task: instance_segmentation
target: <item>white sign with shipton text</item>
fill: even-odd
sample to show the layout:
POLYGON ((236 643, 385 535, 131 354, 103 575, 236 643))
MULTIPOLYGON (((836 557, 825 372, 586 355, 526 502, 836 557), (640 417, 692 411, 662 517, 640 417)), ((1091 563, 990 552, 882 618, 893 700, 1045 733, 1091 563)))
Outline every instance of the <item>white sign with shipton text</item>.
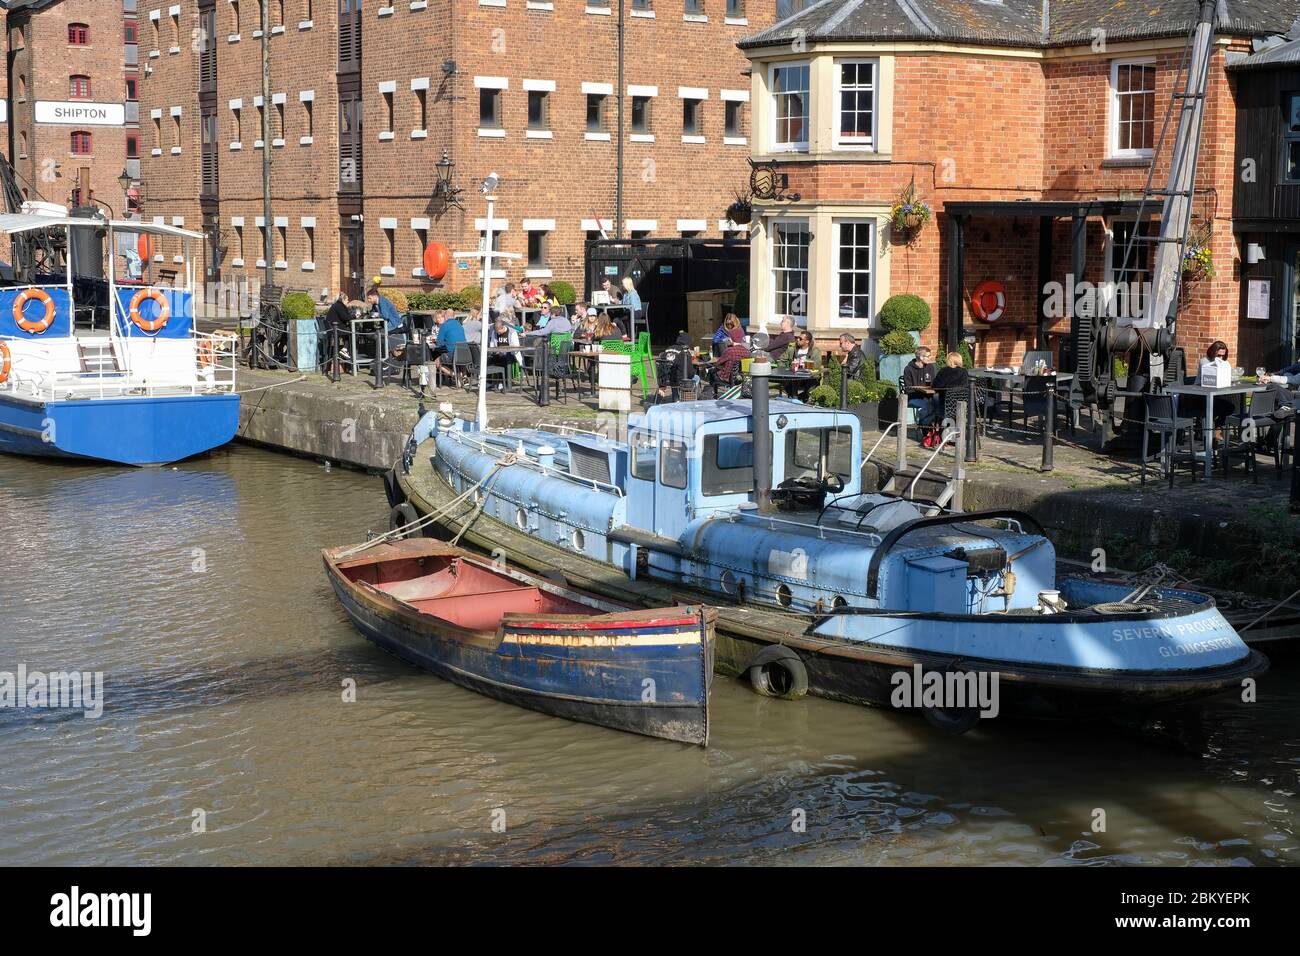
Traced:
POLYGON ((37 101, 35 105, 35 122, 43 124, 90 126, 123 126, 125 122, 125 112, 124 105, 120 103, 37 101))

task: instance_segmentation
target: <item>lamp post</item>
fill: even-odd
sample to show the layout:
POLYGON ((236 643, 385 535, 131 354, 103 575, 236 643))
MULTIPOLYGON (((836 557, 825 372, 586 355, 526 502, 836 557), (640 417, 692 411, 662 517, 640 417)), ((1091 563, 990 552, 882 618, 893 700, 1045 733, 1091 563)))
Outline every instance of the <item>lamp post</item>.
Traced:
POLYGON ((480 431, 486 430, 487 424, 486 393, 486 376, 488 352, 490 308, 490 292, 492 265, 494 260, 493 249, 493 236, 494 192, 499 182, 499 178, 495 172, 491 172, 484 180, 481 187, 487 203, 487 216, 485 224, 485 239, 483 253, 483 280, 480 319, 481 332, 479 382, 477 416, 480 431))

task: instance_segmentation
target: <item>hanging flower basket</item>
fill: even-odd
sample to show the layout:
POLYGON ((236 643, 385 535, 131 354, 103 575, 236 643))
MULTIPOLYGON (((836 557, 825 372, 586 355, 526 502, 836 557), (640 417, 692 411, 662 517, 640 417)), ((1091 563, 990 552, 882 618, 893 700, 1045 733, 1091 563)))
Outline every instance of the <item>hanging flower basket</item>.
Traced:
POLYGON ((1184 252, 1183 265, 1183 275, 1185 280, 1193 282, 1213 278, 1215 274, 1213 262, 1208 246, 1188 247, 1184 252))
POLYGON ((898 196, 891 210, 891 219, 895 230, 910 237, 916 234, 932 217, 932 212, 929 206, 917 196, 914 182, 898 196))
POLYGON ((738 200, 727 207, 726 213, 729 220, 737 225, 746 225, 750 223, 752 218, 752 205, 747 201, 742 201, 738 200))

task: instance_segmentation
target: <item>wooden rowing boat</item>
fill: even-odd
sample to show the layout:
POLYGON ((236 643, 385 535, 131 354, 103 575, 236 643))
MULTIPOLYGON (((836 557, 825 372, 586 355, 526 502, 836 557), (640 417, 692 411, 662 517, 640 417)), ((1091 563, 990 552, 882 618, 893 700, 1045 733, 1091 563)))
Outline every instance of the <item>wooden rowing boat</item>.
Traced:
POLYGON ((714 611, 698 605, 639 610, 482 557, 435 540, 415 538, 357 548, 325 549, 323 558, 329 580, 350 619, 367 639, 406 661, 479 693, 548 714, 656 737, 705 746, 708 739, 708 699, 713 663, 714 611))

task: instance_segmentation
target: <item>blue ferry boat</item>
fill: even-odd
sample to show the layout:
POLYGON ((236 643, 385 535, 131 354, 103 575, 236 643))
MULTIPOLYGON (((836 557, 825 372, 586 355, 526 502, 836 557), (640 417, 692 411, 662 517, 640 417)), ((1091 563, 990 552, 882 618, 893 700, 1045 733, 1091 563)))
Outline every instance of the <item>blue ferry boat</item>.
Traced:
POLYGON ((1054 547, 1032 516, 1014 511, 960 513, 863 489, 861 426, 852 414, 766 398, 766 381, 756 374, 754 400, 686 402, 657 406, 630 420, 626 442, 598 435, 527 428, 482 432, 470 422, 431 412, 422 418, 387 483, 396 523, 419 517, 511 562, 560 573, 573 585, 658 607, 674 601, 718 606, 717 669, 748 676, 759 693, 792 697, 807 692, 838 700, 882 706, 918 706, 933 722, 956 730, 972 726, 973 705, 898 695, 911 676, 997 676, 1000 711, 1042 716, 1098 715, 1161 706, 1235 689, 1267 668, 1267 659, 1244 644, 1207 595, 1165 586, 1134 593, 1131 585, 1058 575, 1054 547))
POLYGON ((235 391, 235 350, 233 340, 197 332, 194 323, 194 278, 188 253, 172 282, 148 281, 154 263, 144 264, 135 277, 118 275, 118 250, 134 250, 143 236, 146 244, 161 240, 202 241, 200 234, 165 225, 112 221, 99 217, 12 213, 0 215, 0 233, 8 237, 14 262, 0 265, 0 451, 33 456, 85 459, 129 465, 157 465, 184 459, 223 445, 232 438, 238 426, 239 398, 235 391))

